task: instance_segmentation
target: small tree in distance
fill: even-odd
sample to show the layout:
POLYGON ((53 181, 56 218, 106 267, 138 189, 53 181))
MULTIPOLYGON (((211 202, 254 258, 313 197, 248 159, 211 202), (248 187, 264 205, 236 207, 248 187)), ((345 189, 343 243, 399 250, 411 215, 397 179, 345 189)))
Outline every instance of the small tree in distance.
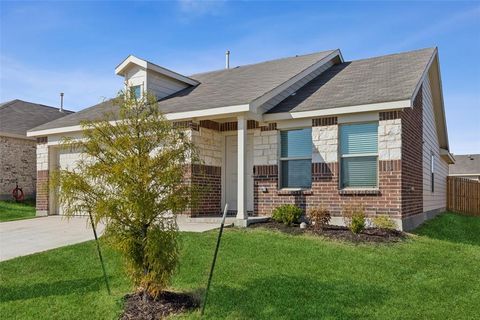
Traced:
POLYGON ((185 128, 177 127, 167 120, 158 109, 155 98, 147 93, 141 98, 136 98, 128 91, 120 93, 113 103, 119 113, 118 117, 107 113, 101 121, 82 122, 83 140, 64 139, 62 147, 80 151, 82 156, 73 170, 58 170, 52 174, 52 185, 58 192, 58 199, 66 216, 90 213, 96 226, 99 222, 105 223, 105 235, 114 247, 120 251, 126 263, 126 270, 139 292, 144 291, 154 298, 167 286, 178 263, 177 226, 174 213, 185 211, 192 203, 194 191, 189 184, 184 183, 185 171, 191 163, 197 162, 197 153, 185 128), (115 117, 118 121, 110 121, 115 117))

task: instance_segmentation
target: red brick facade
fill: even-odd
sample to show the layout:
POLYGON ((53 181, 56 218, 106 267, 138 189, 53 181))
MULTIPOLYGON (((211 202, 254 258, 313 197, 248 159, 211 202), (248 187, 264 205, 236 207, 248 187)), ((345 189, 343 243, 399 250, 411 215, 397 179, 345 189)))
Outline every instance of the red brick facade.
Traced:
POLYGON ((37 183, 36 191, 37 189, 36 200, 36 210, 41 211, 48 211, 49 207, 49 190, 48 186, 49 182, 49 171, 47 170, 40 170, 38 171, 37 172, 37 178, 36 185, 37 183))
POLYGON ((401 213, 401 160, 379 161, 379 191, 349 191, 339 190, 338 163, 312 163, 312 188, 307 190, 295 191, 278 190, 278 170, 277 165, 259 166, 254 166, 254 210, 257 215, 270 215, 272 210, 280 204, 294 204, 304 209, 322 205, 328 208, 333 216, 340 216, 343 205, 354 204, 361 204, 365 207, 367 214, 386 213, 394 217, 399 217, 401 213))
MULTIPOLYGON (((401 119, 402 134, 402 141, 401 160, 379 161, 379 189, 371 191, 365 190, 339 190, 339 177, 338 162, 328 163, 312 163, 312 189, 297 191, 279 190, 278 165, 254 166, 254 210, 257 215, 270 215, 273 209, 282 204, 294 204, 304 209, 321 205, 327 207, 333 216, 340 216, 343 206, 350 204, 360 204, 364 206, 368 215, 388 213, 393 218, 403 218, 423 212, 423 169, 422 162, 423 131, 422 110, 423 106, 422 95, 422 87, 413 102, 413 108, 399 111, 380 112, 379 117, 381 121, 386 120, 401 119)), ((337 125, 337 117, 313 119, 312 126, 337 125)))
POLYGON ((207 215, 218 215, 221 211, 221 167, 196 164, 189 167, 186 176, 186 182, 192 184, 192 187, 198 191, 198 197, 196 205, 185 213, 192 215, 190 216, 207 215))
POLYGON ((419 214, 423 212, 423 99, 422 88, 421 86, 413 103, 413 108, 403 110, 401 115, 402 127, 402 209, 402 213, 403 217, 419 214))

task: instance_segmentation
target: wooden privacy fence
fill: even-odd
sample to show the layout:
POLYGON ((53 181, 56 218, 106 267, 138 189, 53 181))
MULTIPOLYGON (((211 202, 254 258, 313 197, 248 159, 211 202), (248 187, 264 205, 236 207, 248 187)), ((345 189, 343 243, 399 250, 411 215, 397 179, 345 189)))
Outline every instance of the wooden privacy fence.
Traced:
POLYGON ((480 181, 473 180, 465 178, 455 177, 447 177, 447 209, 451 211, 473 215, 477 215, 480 216, 480 181))

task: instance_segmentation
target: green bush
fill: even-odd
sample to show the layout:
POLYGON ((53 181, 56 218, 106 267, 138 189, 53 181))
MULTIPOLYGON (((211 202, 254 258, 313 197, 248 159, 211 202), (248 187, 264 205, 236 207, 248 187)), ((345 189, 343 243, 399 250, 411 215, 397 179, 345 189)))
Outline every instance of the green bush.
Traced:
POLYGON ((375 227, 381 229, 396 229, 396 224, 389 216, 383 215, 381 216, 374 216, 376 217, 372 218, 372 222, 375 227))
POLYGON ((344 207, 342 212, 343 218, 345 223, 352 233, 357 234, 361 233, 365 229, 366 225, 366 219, 364 207, 359 205, 349 205, 344 207))
POLYGON ((308 216, 312 224, 315 229, 320 229, 329 224, 331 217, 329 210, 324 207, 320 206, 321 207, 316 207, 309 210, 308 212, 308 216))
POLYGON ((302 209, 294 205, 288 204, 277 207, 273 210, 272 215, 273 220, 286 225, 290 225, 293 223, 297 223, 299 219, 303 213, 302 209))

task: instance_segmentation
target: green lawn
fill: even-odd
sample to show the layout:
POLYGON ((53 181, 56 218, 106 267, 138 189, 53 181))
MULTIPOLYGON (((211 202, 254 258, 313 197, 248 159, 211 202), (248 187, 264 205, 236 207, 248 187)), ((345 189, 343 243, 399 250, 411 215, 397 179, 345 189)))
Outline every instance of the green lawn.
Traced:
MULTIPOLYGON (((292 236, 259 229, 236 230, 231 228, 224 233, 206 313, 208 319, 475 319, 480 313, 480 283, 479 279, 480 253, 480 218, 445 214, 423 225, 408 241, 392 245, 352 245, 306 236, 292 236)), ((131 289, 122 273, 119 256, 105 247, 105 256, 114 296, 107 296, 93 241, 0 263, 0 315, 5 319, 116 319, 122 308, 122 296, 131 289)), ((176 289, 200 292, 205 285, 216 239, 216 231, 202 234, 182 233, 182 262, 172 285, 176 289)), ((184 317, 199 319, 199 312, 194 312, 184 317)))
POLYGON ((17 203, 14 201, 0 201, 0 222, 31 218, 35 217, 36 212, 35 207, 35 200, 27 200, 22 203, 17 203))

